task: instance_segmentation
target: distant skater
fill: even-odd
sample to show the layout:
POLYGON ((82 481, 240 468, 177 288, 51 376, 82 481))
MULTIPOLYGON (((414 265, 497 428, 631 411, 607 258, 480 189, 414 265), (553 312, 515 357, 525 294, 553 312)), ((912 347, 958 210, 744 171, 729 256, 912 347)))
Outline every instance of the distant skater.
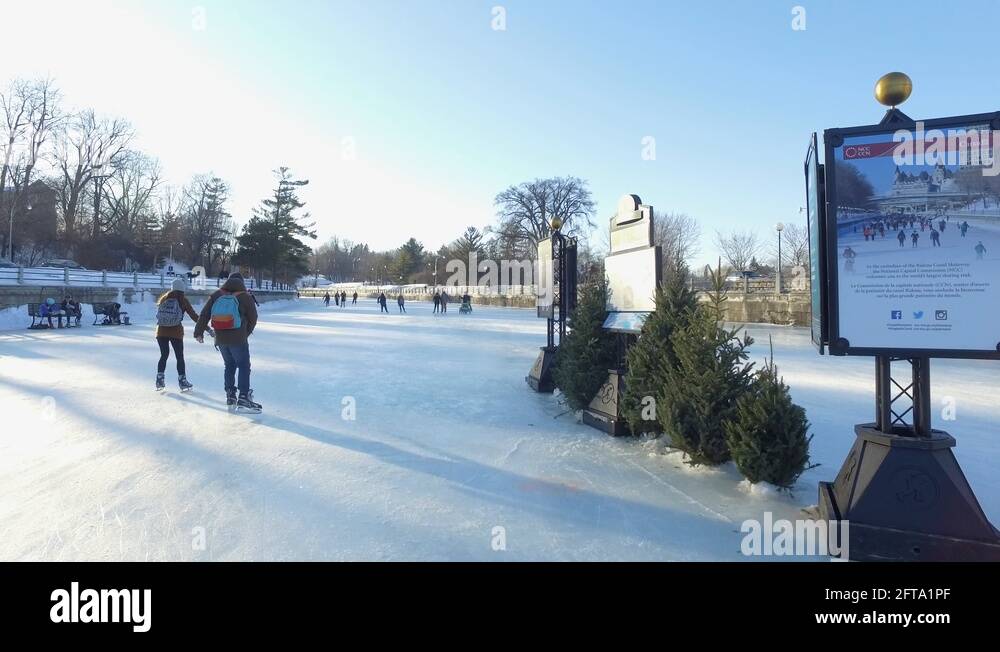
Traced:
POLYGON ((398 309, 400 313, 406 313, 405 306, 405 301, 404 297, 402 293, 400 293, 397 298, 398 309))
POLYGON ((960 226, 961 237, 965 238, 969 228, 969 225, 967 221, 963 221, 963 222, 960 226))
POLYGON ((912 249, 918 247, 918 243, 920 236, 918 232, 914 230, 911 236, 912 245, 912 249))
POLYGON ((380 292, 379 297, 378 295, 377 301, 380 307, 380 314, 383 312, 387 313, 389 312, 386 305, 387 301, 384 292, 380 292))
POLYGON ((930 235, 932 243, 932 247, 941 247, 940 238, 940 233, 932 227, 930 235))
POLYGON ((357 302, 358 297, 358 293, 356 291, 353 293, 352 300, 352 305, 355 305, 357 302))
POLYGON ((434 306, 433 313, 438 313, 440 309, 441 303, 441 295, 439 291, 435 291, 433 298, 433 302, 434 306))
POLYGON ((977 255, 977 259, 982 260, 984 259, 984 254, 986 253, 986 249, 981 241, 979 241, 975 248, 975 250, 977 255))
POLYGON ((340 294, 336 292, 335 291, 334 296, 335 305, 339 306, 340 300, 340 294))
POLYGON ((442 315, 446 313, 449 300, 449 296, 446 291, 442 291, 440 299, 441 311, 442 315))
POLYGON ((845 271, 852 272, 854 271, 854 264, 857 254, 851 247, 847 247, 843 253, 843 257, 845 260, 845 271))
POLYGON ((906 236, 903 230, 900 230, 897 235, 897 239, 899 243, 899 247, 901 248, 905 247, 905 244, 906 236))
POLYGON ((324 303, 326 307, 329 307, 330 301, 331 298, 329 293, 327 292, 324 297, 324 303))
POLYGON ((340 302, 341 308, 345 307, 346 305, 347 298, 346 291, 342 291, 340 297, 340 302))

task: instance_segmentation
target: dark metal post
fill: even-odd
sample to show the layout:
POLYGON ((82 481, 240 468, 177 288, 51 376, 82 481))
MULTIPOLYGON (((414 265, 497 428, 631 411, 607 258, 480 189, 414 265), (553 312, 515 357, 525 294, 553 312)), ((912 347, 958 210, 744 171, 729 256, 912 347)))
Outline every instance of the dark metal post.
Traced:
POLYGON ((913 406, 913 428, 915 436, 926 438, 931 437, 931 414, 929 358, 925 357, 911 359, 912 368, 913 406))
POLYGON ((879 355, 875 357, 876 369, 876 425, 878 430, 885 433, 892 433, 892 404, 891 357, 884 355, 879 355))

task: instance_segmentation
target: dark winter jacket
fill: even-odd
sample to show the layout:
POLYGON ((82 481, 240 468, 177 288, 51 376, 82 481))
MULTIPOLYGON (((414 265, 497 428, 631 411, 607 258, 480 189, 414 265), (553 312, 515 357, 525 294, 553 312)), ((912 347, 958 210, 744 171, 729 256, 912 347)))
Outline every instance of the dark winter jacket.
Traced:
POLYGON ((246 290, 244 282, 237 278, 231 278, 224 283, 221 289, 212 294, 202 311, 195 328, 194 335, 197 338, 202 336, 210 324, 212 307, 218 298, 225 294, 236 294, 240 312, 241 322, 240 328, 229 330, 216 330, 215 342, 216 346, 230 346, 243 344, 252 333, 256 326, 258 318, 257 308, 254 299, 246 290))
MULTIPOLYGON (((158 306, 168 299, 177 299, 180 305, 182 312, 186 314, 195 322, 199 322, 199 316, 185 295, 184 291, 173 290, 161 296, 157 301, 158 306)), ((175 339, 183 339, 184 335, 183 318, 182 314, 182 323, 175 326, 157 326, 156 331, 156 337, 165 337, 175 339)))

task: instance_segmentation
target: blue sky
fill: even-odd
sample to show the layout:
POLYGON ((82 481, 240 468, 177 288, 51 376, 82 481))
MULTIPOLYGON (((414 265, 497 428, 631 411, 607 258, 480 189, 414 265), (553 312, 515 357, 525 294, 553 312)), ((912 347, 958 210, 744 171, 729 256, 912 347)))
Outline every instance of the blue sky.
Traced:
POLYGON ((804 192, 802 161, 811 131, 877 122, 884 111, 872 98, 873 82, 886 71, 903 70, 913 78, 916 90, 903 109, 915 119, 1000 110, 1000 86, 991 73, 1000 41, 1000 2, 965 0, 944 7, 938 2, 633 2, 538 0, 289 1, 95 2, 39 2, 11 8, 8 19, 29 24, 47 16, 46 39, 24 29, 0 42, 0 82, 17 75, 49 74, 56 78, 70 103, 128 117, 139 131, 138 146, 160 157, 167 177, 178 184, 195 171, 212 171, 232 182, 234 215, 241 220, 269 188, 270 170, 283 163, 313 182, 305 194, 323 239, 335 234, 386 249, 414 236, 433 248, 457 236, 466 225, 484 226, 493 220, 492 197, 509 184, 544 176, 575 175, 588 180, 598 205, 598 225, 604 229, 620 194, 635 192, 659 211, 685 211, 703 224, 701 261, 714 259, 713 235, 718 229, 750 228, 769 238, 775 221, 799 221, 804 192), (506 30, 491 30, 494 5, 506 10, 506 30), (805 8, 805 31, 792 30, 794 6, 805 8), (643 138, 655 137, 656 160, 643 160, 643 138))

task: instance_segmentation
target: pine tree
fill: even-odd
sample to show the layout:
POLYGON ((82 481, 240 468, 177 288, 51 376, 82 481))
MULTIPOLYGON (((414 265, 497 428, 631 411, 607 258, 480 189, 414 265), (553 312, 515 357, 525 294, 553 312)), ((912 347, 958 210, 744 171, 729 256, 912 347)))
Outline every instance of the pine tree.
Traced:
POLYGON ((581 287, 577 305, 570 317, 570 329, 558 350, 553 371, 555 384, 563 394, 568 405, 575 411, 586 407, 608 377, 608 370, 616 364, 616 346, 615 335, 603 329, 603 323, 607 315, 606 307, 607 283, 603 277, 599 277, 592 282, 581 287))
POLYGON ((770 359, 756 374, 749 391, 737 400, 735 417, 725 424, 727 442, 737 468, 752 483, 764 481, 786 489, 791 488, 802 473, 809 468, 809 446, 812 437, 807 434, 809 426, 804 409, 793 403, 788 388, 778 373, 772 354, 770 359))
POLYGON ((698 306, 696 294, 689 286, 688 271, 680 261, 675 261, 664 283, 657 288, 655 299, 655 309, 644 322, 638 341, 626 352, 627 368, 622 410, 630 428, 634 434, 653 432, 660 429, 656 416, 655 396, 668 381, 668 370, 676 364, 672 340, 674 334, 690 317, 698 306))
POLYGON ((753 363, 747 363, 747 349, 753 341, 740 327, 727 328, 722 325, 722 307, 725 301, 724 282, 720 267, 713 275, 713 290, 708 303, 699 305, 690 318, 671 336, 676 363, 667 369, 666 381, 656 396, 659 421, 672 446, 688 453, 689 463, 716 465, 729 461, 730 454, 725 437, 725 424, 735 417, 736 403, 747 391, 751 380, 753 363))
POLYGON ((295 213, 306 205, 298 198, 297 189, 308 184, 308 180, 294 180, 288 168, 282 167, 275 171, 278 181, 271 197, 262 201, 260 206, 254 209, 253 215, 237 239, 238 247, 237 257, 242 262, 262 268, 270 268, 272 280, 278 281, 279 273, 287 280, 293 279, 308 271, 311 249, 299 238, 304 237, 315 239, 317 235, 312 231, 313 223, 303 224, 309 217, 308 213, 300 216, 295 213))

